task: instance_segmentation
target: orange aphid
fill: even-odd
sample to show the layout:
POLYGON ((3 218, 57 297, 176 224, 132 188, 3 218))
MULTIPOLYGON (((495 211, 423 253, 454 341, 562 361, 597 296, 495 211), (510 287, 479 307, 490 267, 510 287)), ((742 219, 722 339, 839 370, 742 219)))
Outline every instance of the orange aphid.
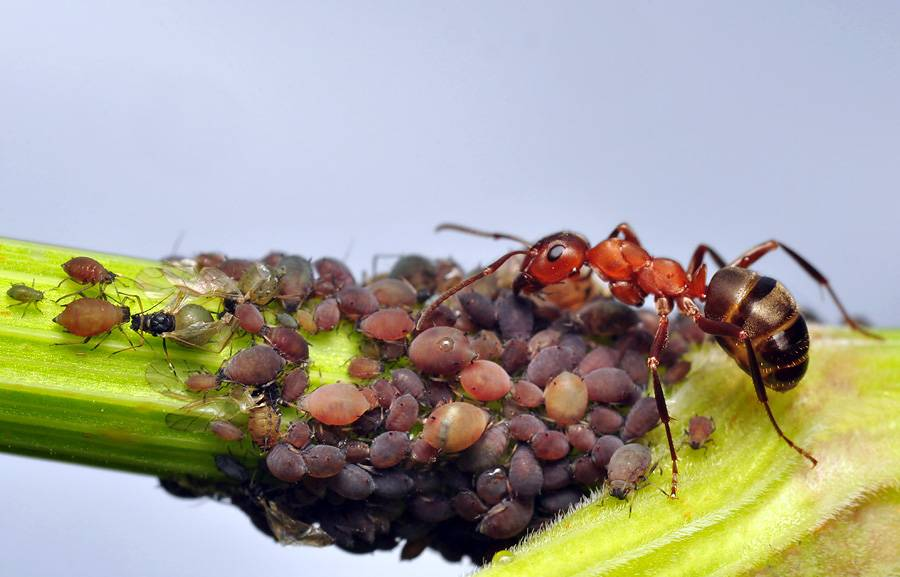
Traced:
POLYGON ((351 424, 370 408, 370 403, 366 396, 356 386, 346 383, 335 383, 322 386, 303 398, 300 407, 321 423, 340 426, 351 424))

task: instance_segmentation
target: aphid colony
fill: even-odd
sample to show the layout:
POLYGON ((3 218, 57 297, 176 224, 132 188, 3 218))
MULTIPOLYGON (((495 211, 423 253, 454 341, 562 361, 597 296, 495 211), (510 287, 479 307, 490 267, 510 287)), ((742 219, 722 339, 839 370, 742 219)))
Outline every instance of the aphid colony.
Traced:
MULTIPOLYGON (((166 420, 174 428, 213 434, 236 443, 247 437, 264 453, 257 472, 248 472, 231 456, 219 456, 221 470, 239 484, 205 483, 192 479, 167 480, 164 485, 176 494, 226 496, 250 515, 258 527, 283 542, 335 542, 344 549, 361 552, 393 547, 404 540, 403 557, 413 557, 430 545, 452 559, 466 554, 479 561, 581 500, 591 489, 605 489, 616 498, 626 498, 643 484, 651 466, 650 451, 639 440, 660 422, 656 402, 645 394, 648 380, 647 357, 657 318, 595 294, 597 286, 580 278, 552 293, 525 297, 512 294, 512 277, 499 274, 484 279, 435 308, 418 334, 414 331, 419 307, 464 277, 453 262, 402 257, 389 273, 360 286, 343 262, 272 254, 259 263, 206 254, 156 270, 178 294, 165 311, 132 314, 130 328, 188 345, 203 331, 179 329, 178 315, 192 299, 216 299, 221 308, 181 323, 207 329, 211 323, 251 335, 255 343, 232 354, 216 373, 179 374, 158 361, 147 370, 149 384, 191 402, 166 420), (347 371, 356 383, 335 382, 312 388, 307 370, 309 347, 301 334, 335 330, 351 324, 364 337, 360 355, 348 362, 347 371)), ((675 321, 667 347, 659 355, 664 377, 669 382, 683 378, 691 366, 680 356, 703 336, 691 324, 675 321)), ((62 315, 56 320, 73 333, 89 338, 129 321, 124 308, 101 299, 81 299, 69 304, 64 314, 80 320, 79 301, 102 302, 104 320, 86 332, 62 315)))

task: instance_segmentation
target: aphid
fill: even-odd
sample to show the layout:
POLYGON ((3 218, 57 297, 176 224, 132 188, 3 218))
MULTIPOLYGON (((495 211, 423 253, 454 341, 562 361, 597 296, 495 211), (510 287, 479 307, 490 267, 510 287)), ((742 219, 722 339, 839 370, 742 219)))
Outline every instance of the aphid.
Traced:
POLYGON ((548 416, 560 425, 571 425, 581 420, 586 412, 588 404, 588 390, 583 380, 572 372, 563 372, 558 375, 549 383, 544 391, 544 403, 548 416))
POLYGON ((84 289, 64 296, 57 299, 57 302, 75 294, 83 294, 83 290, 99 285, 101 296, 105 286, 114 282, 118 275, 109 271, 100 263, 91 257, 79 256, 71 259, 61 265, 68 276, 70 280, 80 285, 87 285, 84 289))
POLYGON ((391 470, 389 471, 379 471, 373 477, 375 485, 374 495, 381 498, 394 500, 403 498, 413 489, 414 483, 413 479, 404 472, 397 470, 391 470))
POLYGON ((459 380, 464 390, 477 400, 487 402, 503 398, 511 389, 512 383, 508 374, 501 366, 491 361, 483 360, 476 360, 460 371, 459 380))
POLYGON ((419 405, 415 398, 411 395, 407 393, 396 398, 391 402, 385 422, 386 429, 390 431, 409 431, 417 421, 419 405))
POLYGON ((340 472, 336 476, 329 478, 328 487, 337 494, 351 500, 364 500, 370 496, 375 490, 375 482, 370 474, 364 469, 357 465, 348 463, 344 465, 340 472))
POLYGON ((459 452, 473 445, 483 435, 488 423, 488 415, 485 411, 474 405, 463 402, 453 402, 438 406, 424 422, 422 437, 433 447, 449 453, 459 452))
MULTIPOLYGON (((809 452, 797 445, 784 434, 769 407, 766 388, 781 392, 795 387, 805 373, 808 362, 809 337, 805 322, 792 296, 779 282, 746 269, 772 250, 781 248, 808 274, 829 292, 848 326, 868 336, 879 338, 858 325, 847 313, 825 276, 791 248, 772 240, 752 248, 726 266, 725 261, 707 245, 699 245, 685 268, 672 259, 653 257, 645 250, 629 225, 622 222, 606 239, 592 248, 582 236, 569 232, 561 232, 546 237, 524 250, 511 251, 439 296, 420 314, 417 331, 424 326, 432 312, 444 301, 473 283, 496 272, 506 261, 517 255, 525 256, 513 287, 515 293, 532 293, 579 275, 587 265, 604 281, 615 299, 626 305, 640 306, 649 295, 654 298, 658 319, 657 331, 650 345, 647 363, 653 384, 655 401, 666 432, 672 466, 671 497, 677 493, 677 457, 658 368, 660 355, 668 339, 670 314, 676 308, 705 333, 715 336, 722 347, 752 379, 758 400, 763 406, 776 433, 792 448, 815 465, 817 461, 809 452), (721 268, 707 285, 704 258, 708 253, 721 268), (705 315, 693 301, 706 301, 705 315)), ((506 235, 491 234, 496 238, 520 239, 506 235)), ((641 321, 636 314, 634 325, 641 321)))
POLYGON ((506 499, 492 507, 485 515, 477 527, 477 531, 493 539, 506 539, 514 537, 526 529, 533 515, 533 499, 506 499))
POLYGON ((540 387, 544 387, 555 377, 565 371, 569 371, 573 369, 575 365, 571 354, 568 350, 558 346, 550 346, 539 351, 532 359, 529 363, 526 373, 527 380, 540 387))
POLYGON ((280 432, 281 414, 275 407, 271 406, 267 403, 263 403, 255 406, 249 409, 248 414, 247 429, 251 438, 257 446, 263 449, 269 449, 280 439, 280 432))
POLYGON ((399 464, 409 455, 410 449, 410 440, 408 436, 405 432, 397 431, 387 431, 379 435, 374 438, 370 447, 370 460, 373 466, 380 469, 386 469, 399 464))
POLYGON ((269 267, 275 267, 278 278, 277 289, 278 298, 285 310, 290 313, 295 312, 313 291, 314 277, 312 266, 309 260, 298 256, 284 256, 275 264, 270 264, 269 267))
POLYGON ((355 286, 356 282, 351 271, 344 263, 332 258, 322 258, 315 261, 313 265, 317 274, 317 278, 314 284, 314 289, 317 294, 321 296, 329 296, 346 287, 351 286, 355 286))
MULTIPOLYGON (((626 420, 616 411, 610 408, 602 406, 597 406, 592 409, 589 417, 590 429, 599 435, 612 434, 617 433, 622 427, 626 420)), ((636 436, 632 436, 626 433, 622 433, 625 438, 635 438, 636 436)))
POLYGON ((302 363, 308 360, 309 356, 309 345, 297 330, 286 327, 273 327, 263 331, 265 340, 280 354, 289 362, 294 363, 302 363))
MULTIPOLYGON (((116 328, 121 329, 121 325, 130 319, 130 309, 126 306, 117 306, 101 299, 81 298, 67 304, 63 312, 52 320, 63 326, 66 331, 84 338, 83 342, 87 343, 91 338, 105 333, 109 333, 116 328)), ((99 341, 95 347, 99 346, 99 341)))
POLYGON ((359 328, 362 333, 371 338, 383 341, 401 341, 414 329, 414 323, 407 312, 399 308, 388 308, 379 310, 364 317, 359 324, 359 328))
POLYGON ((218 420, 214 420, 209 423, 209 430, 222 439, 230 442, 237 441, 243 438, 244 433, 241 429, 228 421, 218 420))
POLYGON ((522 413, 511 418, 508 423, 510 435, 516 440, 526 442, 530 440, 535 434, 546 431, 548 427, 544 422, 534 415, 529 413, 522 413))
POLYGON ((563 432, 555 430, 547 430, 536 434, 531 438, 530 443, 532 449, 537 458, 544 461, 554 461, 560 459, 568 455, 570 448, 568 440, 563 432))
POLYGON ((507 425, 501 423, 487 429, 477 442, 462 452, 456 461, 457 468, 461 471, 471 473, 477 472, 497 465, 502 460, 509 442, 509 430, 507 425))
POLYGON ((356 386, 348 383, 335 383, 321 386, 301 399, 300 407, 321 423, 340 426, 352 424, 367 411, 371 408, 368 400, 356 386))
POLYGON ((412 362, 421 372, 431 375, 450 376, 458 373, 475 359, 476 355, 470 346, 466 334, 457 329, 449 327, 435 327, 426 330, 418 335, 411 343, 409 349, 409 357, 412 362))
POLYGON ((640 398, 641 391, 626 372, 620 369, 612 367, 600 367, 583 375, 583 379, 588 391, 589 401, 607 404, 631 404, 640 398))
POLYGON ((243 272, 238 281, 238 287, 246 301, 262 306, 266 305, 273 300, 276 295, 278 288, 278 279, 275 273, 268 267, 261 263, 252 263, 252 265, 243 272))
POLYGON ((538 407, 544 403, 544 392, 536 385, 528 381, 521 380, 513 384, 511 391, 513 400, 518 404, 527 408, 534 408, 538 407))
POLYGON ((470 522, 476 520, 487 512, 488 508, 481 500, 476 493, 470 490, 463 490, 457 494, 451 499, 451 503, 456 513, 463 519, 470 522))
POLYGON ((615 451, 606 466, 609 491, 611 495, 619 499, 624 499, 628 494, 636 489, 638 483, 644 480, 651 463, 651 454, 647 447, 637 444, 629 444, 621 447, 615 451))
POLYGON ((256 345, 242 350, 230 358, 224 365, 220 372, 224 379, 249 387, 257 387, 273 382, 285 364, 285 360, 271 347, 264 345, 256 345))
POLYGON ((500 502, 508 493, 508 480, 506 472, 502 467, 495 467, 495 468, 484 471, 477 477, 475 486, 477 494, 485 504, 491 506, 500 502))
POLYGON ((695 415, 690 419, 687 430, 685 432, 688 436, 691 448, 696 450, 704 446, 715 430, 715 424, 712 418, 699 415, 695 415))
POLYGON ((257 306, 250 303, 240 303, 235 307, 234 316, 242 330, 254 335, 259 334, 265 326, 265 319, 257 306))
POLYGON ((307 465, 301 452, 292 446, 286 443, 279 443, 272 448, 266 456, 266 465, 271 474, 279 480, 289 483, 295 483, 301 480, 307 473, 307 465))
POLYGON ((382 307, 403 307, 412 308, 417 302, 417 294, 415 288, 406 280, 390 278, 382 278, 367 285, 382 307))
POLYGON ((534 497, 541 492, 544 481, 544 475, 540 464, 531 449, 526 444, 519 444, 511 458, 509 468, 509 483, 513 494, 519 497, 534 497))
POLYGON ((307 473, 310 477, 317 478, 330 478, 340 473, 346 463, 345 455, 338 447, 327 445, 314 445, 303 450, 303 456, 307 469, 307 473))
POLYGON ((590 452, 596 442, 597 438, 594 432, 587 426, 580 424, 569 425, 566 429, 566 436, 572 446, 577 450, 583 452, 590 452))
POLYGON ((6 293, 9 297, 19 302, 8 307, 11 308, 18 306, 24 306, 22 316, 24 318, 29 306, 33 306, 40 313, 42 312, 37 304, 44 299, 44 292, 34 288, 34 281, 31 286, 20 284, 12 284, 6 293))

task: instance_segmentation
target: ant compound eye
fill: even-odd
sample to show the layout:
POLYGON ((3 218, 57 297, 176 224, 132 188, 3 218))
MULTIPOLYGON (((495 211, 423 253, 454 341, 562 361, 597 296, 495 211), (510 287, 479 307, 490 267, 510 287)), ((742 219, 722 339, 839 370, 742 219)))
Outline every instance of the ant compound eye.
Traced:
POLYGON ((565 246, 560 244, 552 246, 548 252, 548 256, 547 257, 550 262, 554 262, 560 258, 564 254, 565 250, 565 246))

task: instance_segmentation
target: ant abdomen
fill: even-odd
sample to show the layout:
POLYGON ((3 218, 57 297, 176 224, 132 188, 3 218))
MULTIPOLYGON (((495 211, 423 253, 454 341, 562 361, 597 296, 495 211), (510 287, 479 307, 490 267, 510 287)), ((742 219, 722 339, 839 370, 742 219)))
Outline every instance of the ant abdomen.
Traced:
MULTIPOLYGON (((750 337, 760 364, 760 371, 766 387, 776 391, 785 391, 794 388, 805 374, 808 365, 809 337, 807 326, 791 293, 778 281, 744 268, 726 267, 719 270, 712 278, 707 289, 706 316, 710 319, 734 324, 742 328, 750 337)), ((735 338, 717 337, 719 343, 738 363, 745 372, 751 373, 745 348, 735 338)))

